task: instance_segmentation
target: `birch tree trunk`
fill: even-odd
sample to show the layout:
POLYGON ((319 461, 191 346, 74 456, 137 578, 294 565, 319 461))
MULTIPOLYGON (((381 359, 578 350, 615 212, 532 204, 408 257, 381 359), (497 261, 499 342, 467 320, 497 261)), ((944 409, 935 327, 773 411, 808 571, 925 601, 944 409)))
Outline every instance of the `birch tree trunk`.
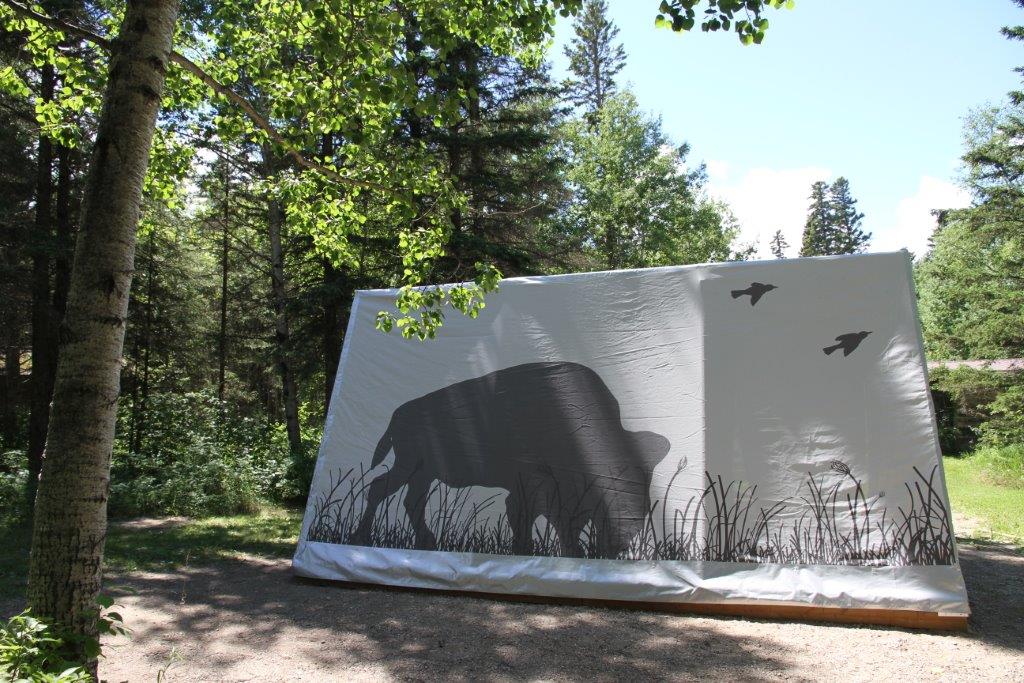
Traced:
MULTIPOLYGON (((125 326, 143 184, 169 57, 179 0, 128 0, 118 37, 112 44, 108 83, 87 179, 80 226, 72 272, 43 467, 36 498, 29 578, 28 604, 37 616, 48 618, 85 635, 96 635, 95 600, 99 591, 105 538, 110 459, 114 432, 125 326)), ((80 652, 78 657, 95 672, 96 662, 80 652)))

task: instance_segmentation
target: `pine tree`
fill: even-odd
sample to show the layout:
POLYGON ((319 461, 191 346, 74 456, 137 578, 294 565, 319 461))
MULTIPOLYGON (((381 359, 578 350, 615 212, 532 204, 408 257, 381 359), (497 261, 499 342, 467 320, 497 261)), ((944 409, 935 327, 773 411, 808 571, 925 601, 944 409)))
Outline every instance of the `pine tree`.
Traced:
POLYGON ((864 216, 856 210, 856 200, 852 197, 847 179, 840 177, 831 185, 822 181, 816 182, 812 186, 808 216, 804 231, 800 256, 839 255, 863 252, 870 240, 870 233, 866 233, 859 227, 864 216))
POLYGON ((829 193, 829 202, 832 225, 831 234, 832 241, 828 254, 850 254, 862 252, 866 247, 871 237, 871 233, 866 233, 859 227, 865 214, 857 212, 856 201, 851 194, 848 180, 840 176, 831 186, 829 193))
POLYGON ((507 276, 541 272, 563 260, 565 247, 554 243, 547 228, 568 193, 563 172, 563 160, 556 150, 558 127, 562 113, 557 100, 558 90, 550 81, 547 65, 530 66, 523 61, 465 42, 445 57, 444 77, 427 82, 424 89, 441 97, 455 97, 458 91, 469 88, 472 94, 463 100, 459 119, 448 126, 434 127, 429 120, 407 116, 407 136, 423 138, 444 155, 451 184, 467 198, 451 215, 452 229, 445 256, 435 266, 435 278, 446 281, 461 281, 475 276, 475 262, 491 262, 507 276))
POLYGON ((588 115, 592 116, 603 107, 607 98, 616 91, 615 77, 625 65, 626 56, 622 45, 614 42, 620 30, 607 17, 607 3, 603 0, 589 0, 584 10, 573 22, 575 36, 563 52, 569 59, 569 68, 575 77, 565 82, 566 98, 576 106, 585 110, 588 115))
POLYGON ((812 184, 810 199, 811 203, 805 225, 800 253, 801 257, 824 255, 830 254, 829 247, 831 240, 832 225, 831 208, 829 200, 829 185, 823 181, 819 181, 812 184))
MULTIPOLYGON (((998 108, 985 107, 970 114, 965 123, 963 165, 960 176, 975 200, 970 207, 940 211, 930 251, 916 268, 922 320, 929 355, 938 358, 1015 358, 1024 354, 1024 226, 1024 184, 1021 179, 1024 166, 1024 148, 1018 143, 1024 133, 1024 100, 1011 96, 1011 102, 998 108)), ((1011 37, 1024 36, 1024 26, 1003 30, 1011 37)), ((1008 421, 1013 410, 1003 413, 1008 421)))
POLYGON ((775 258, 780 259, 785 258, 785 251, 790 246, 784 236, 781 229, 775 232, 770 242, 770 249, 775 258))

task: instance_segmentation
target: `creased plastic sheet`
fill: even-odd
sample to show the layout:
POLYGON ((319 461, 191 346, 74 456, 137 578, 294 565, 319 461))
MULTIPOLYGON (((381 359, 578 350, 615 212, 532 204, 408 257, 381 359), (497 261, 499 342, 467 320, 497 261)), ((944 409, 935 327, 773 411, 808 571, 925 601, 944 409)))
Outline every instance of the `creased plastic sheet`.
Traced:
POLYGON ((436 340, 419 343, 375 330, 376 312, 394 307, 394 290, 357 293, 294 564, 297 573, 310 577, 414 587, 648 602, 756 602, 917 610, 964 615, 968 605, 955 549, 907 256, 903 253, 678 267, 505 280, 476 321, 450 313, 436 340))

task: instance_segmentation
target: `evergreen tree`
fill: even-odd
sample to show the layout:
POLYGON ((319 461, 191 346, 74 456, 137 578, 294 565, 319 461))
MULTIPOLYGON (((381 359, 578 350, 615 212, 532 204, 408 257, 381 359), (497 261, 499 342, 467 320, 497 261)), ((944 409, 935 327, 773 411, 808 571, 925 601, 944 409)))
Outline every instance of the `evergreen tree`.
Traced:
POLYGON ((789 245, 780 229, 776 231, 771 240, 770 245, 770 249, 775 258, 780 259, 785 258, 785 250, 788 249, 789 245))
POLYGON ((866 233, 859 227, 865 214, 857 212, 856 201, 851 194, 848 180, 841 176, 831 185, 829 196, 832 226, 831 233, 832 242, 829 253, 834 254, 850 254, 862 252, 866 247, 871 237, 871 233, 866 233))
POLYGON ((602 108, 607 100, 616 90, 615 77, 625 65, 626 56, 622 45, 614 42, 620 30, 607 17, 607 3, 603 0, 588 0, 583 11, 573 22, 575 36, 563 52, 569 59, 569 69, 575 76, 565 82, 566 97, 577 107, 581 108, 591 117, 602 108))
POLYGON ((1020 144, 1024 104, 1012 104, 1000 109, 986 109, 972 114, 965 125, 964 184, 976 200, 971 207, 940 212, 939 226, 932 237, 932 250, 916 267, 922 323, 930 356, 941 358, 1003 358, 1024 356, 1024 227, 1024 175, 1024 149, 1020 144))
POLYGON ((31 294, 24 284, 30 280, 31 262, 25 247, 31 228, 33 213, 33 182, 36 172, 32 151, 33 143, 33 123, 32 108, 26 103, 0 93, 0 108, 8 114, 7 123, 0 127, 0 352, 3 358, 4 369, 0 382, 0 449, 15 449, 23 444, 26 436, 24 432, 27 397, 23 380, 22 358, 29 347, 30 329, 28 311, 31 305, 31 294))
POLYGON ((823 181, 817 181, 812 185, 808 215, 805 225, 800 253, 801 257, 825 255, 830 253, 832 219, 829 198, 829 185, 823 181))
POLYGON ((496 55, 493 51, 467 42, 447 56, 441 72, 447 75, 425 83, 425 96, 456 97, 458 89, 469 89, 472 93, 461 102, 459 118, 439 129, 426 120, 417 121, 408 130, 410 136, 416 132, 444 157, 447 179, 467 200, 451 214, 452 229, 445 256, 433 269, 437 281, 458 281, 473 278, 475 262, 493 263, 506 275, 537 273, 557 266, 565 249, 554 242, 551 230, 546 229, 567 195, 562 156, 556 152, 557 128, 563 115, 557 104, 557 91, 550 81, 547 65, 531 66, 514 57, 496 55))
POLYGON ((856 210, 856 200, 852 197, 847 179, 840 177, 830 185, 823 181, 815 182, 812 186, 808 216, 804 231, 800 256, 840 255, 858 253, 864 250, 871 237, 870 233, 866 233, 859 227, 864 216, 856 210))

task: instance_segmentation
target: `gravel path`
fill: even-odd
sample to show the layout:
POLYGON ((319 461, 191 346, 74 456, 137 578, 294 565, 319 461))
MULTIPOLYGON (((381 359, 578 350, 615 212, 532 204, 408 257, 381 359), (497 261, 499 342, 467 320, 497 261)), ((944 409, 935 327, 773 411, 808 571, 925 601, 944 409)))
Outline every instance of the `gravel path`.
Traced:
POLYGON ((950 635, 894 629, 683 616, 585 607, 520 604, 417 592, 318 585, 293 579, 288 561, 243 560, 164 573, 136 573, 112 578, 107 582, 135 636, 130 643, 110 643, 100 674, 108 681, 152 681, 163 667, 168 681, 503 680, 612 680, 713 678, 735 680, 1024 680, 1024 557, 1001 548, 962 547, 962 559, 974 612, 971 633, 950 635))

